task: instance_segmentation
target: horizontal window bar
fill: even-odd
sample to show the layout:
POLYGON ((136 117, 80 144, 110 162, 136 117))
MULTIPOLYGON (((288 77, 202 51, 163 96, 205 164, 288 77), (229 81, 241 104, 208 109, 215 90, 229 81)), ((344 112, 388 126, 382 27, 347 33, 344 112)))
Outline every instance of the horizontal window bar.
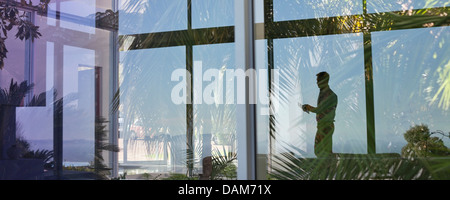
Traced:
MULTIPOLYGON (((264 34, 256 33, 255 39, 272 39, 302 37, 324 35, 341 34, 367 32, 397 30, 416 28, 420 28, 446 26, 450 25, 449 12, 449 8, 432 8, 407 11, 390 12, 343 16, 301 20, 271 22, 259 23, 255 24, 255 30, 264 30, 264 34)), ((119 37, 120 45, 131 36, 133 41, 127 50, 155 48, 190 45, 196 45, 226 43, 234 42, 234 26, 221 27, 163 32, 129 35, 123 35, 119 37)))
POLYGON ((129 48, 124 50, 131 50, 142 49, 155 48, 176 46, 195 45, 212 44, 225 43, 229 43, 234 42, 234 26, 229 26, 227 27, 210 28, 202 29, 197 29, 176 31, 153 33, 130 35, 123 35, 118 38, 121 45, 124 41, 131 37, 133 41, 129 48))

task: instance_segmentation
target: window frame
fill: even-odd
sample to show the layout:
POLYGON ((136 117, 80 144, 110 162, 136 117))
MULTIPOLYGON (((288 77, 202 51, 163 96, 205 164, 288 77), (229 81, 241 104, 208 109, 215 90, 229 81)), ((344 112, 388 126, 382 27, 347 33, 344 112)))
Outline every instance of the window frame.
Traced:
MULTIPOLYGON (((371 33, 378 31, 386 31, 407 29, 420 28, 428 28, 422 24, 434 24, 433 27, 448 26, 449 22, 445 20, 445 16, 431 15, 420 15, 416 14, 408 15, 401 15, 404 11, 394 11, 378 13, 368 13, 367 8, 367 0, 361 0, 362 4, 363 14, 308 19, 304 19, 287 21, 274 21, 274 15, 273 0, 264 0, 264 24, 255 24, 256 30, 264 29, 264 38, 259 33, 257 39, 266 39, 267 41, 269 80, 273 80, 271 72, 274 67, 273 40, 283 38, 297 38, 311 36, 354 33, 363 33, 364 57, 365 85, 367 132, 367 154, 376 154, 376 144, 375 139, 376 133, 375 128, 373 80, 372 47, 372 38, 371 33), (313 23, 317 24, 324 23, 335 23, 345 25, 338 19, 342 17, 354 18, 362 20, 362 25, 351 30, 337 29, 331 30, 330 32, 324 33, 318 28, 301 29, 307 24, 313 23), (377 17, 385 17, 387 20, 392 14, 398 17, 392 20, 392 25, 388 26, 377 26, 376 22, 381 20, 377 17), (422 23, 416 24, 401 25, 401 22, 413 20, 421 19, 422 23), (287 35, 276 31, 276 29, 291 30, 287 35), (298 29, 292 30, 294 26, 298 29)), ((269 81, 269 91, 271 91, 273 81, 269 81)), ((435 8, 423 8, 434 10, 441 9, 441 7, 435 8)), ((271 136, 275 135, 271 129, 269 129, 271 136)), ((271 116, 270 124, 274 123, 271 116)), ((446 7, 447 14, 450 9, 446 7)), ((414 9, 415 11, 424 9, 414 9)), ((273 140, 272 136, 269 140, 273 140)))
MULTIPOLYGON (((374 104, 373 83, 372 38, 371 33, 377 31, 385 31, 418 28, 428 28, 422 24, 433 23, 435 27, 446 26, 450 24, 444 16, 411 14, 413 15, 401 15, 403 11, 394 11, 378 13, 367 13, 367 0, 362 0, 362 14, 286 21, 274 21, 273 10, 273 0, 264 0, 264 23, 254 23, 254 0, 235 0, 235 26, 192 29, 192 0, 187 0, 188 14, 187 18, 188 22, 186 30, 180 30, 163 32, 125 35, 119 35, 119 47, 131 36, 134 40, 127 50, 132 50, 176 46, 186 46, 186 69, 193 75, 193 45, 229 43, 234 42, 236 45, 237 65, 242 65, 244 69, 255 69, 254 63, 255 59, 254 46, 256 40, 267 40, 268 68, 269 73, 268 82, 269 91, 272 91, 272 86, 274 63, 273 40, 283 38, 297 38, 311 36, 357 33, 363 33, 365 85, 367 141, 367 154, 376 154, 374 104), (306 24, 335 23, 339 25, 344 25, 339 19, 343 17, 352 18, 360 20, 362 24, 352 29, 335 29, 328 32, 322 32, 317 28, 304 29, 306 24), (388 26, 377 26, 376 22, 382 19, 388 19, 392 14, 398 17, 391 20, 392 24, 388 26), (400 25, 404 22, 412 19, 419 19, 423 23, 410 25, 400 25), (273 31, 277 29, 292 30, 288 33, 273 31), (150 41, 145 38, 152 38, 150 41), (258 31, 263 29, 263 33, 258 31)), ((240 108, 245 111, 238 116, 237 139, 239 151, 238 156, 238 179, 257 179, 256 153, 256 139, 257 135, 255 106, 248 102, 240 108)), ((192 139, 193 131, 193 117, 192 113, 187 112, 186 121, 187 126, 186 135, 188 145, 193 143, 192 139)), ((247 83, 245 87, 247 99, 254 90, 247 83)), ((191 88, 186 89, 192 93, 187 95, 188 102, 193 102, 193 92, 191 88)), ((268 126, 270 133, 270 144, 275 137, 272 131, 268 126)), ((187 111, 192 110, 192 104, 186 104, 187 111)), ((269 127, 274 121, 272 115, 269 119, 269 127)), ((192 79, 186 83, 188 87, 193 85, 192 79)), ((443 8, 423 8, 434 10, 443 8)), ((448 13, 450 9, 446 8, 444 12, 448 13)), ((272 94, 269 92, 269 102, 272 94)), ((187 175, 192 175, 191 169, 187 175)), ((192 165, 187 167, 192 169, 192 165)))

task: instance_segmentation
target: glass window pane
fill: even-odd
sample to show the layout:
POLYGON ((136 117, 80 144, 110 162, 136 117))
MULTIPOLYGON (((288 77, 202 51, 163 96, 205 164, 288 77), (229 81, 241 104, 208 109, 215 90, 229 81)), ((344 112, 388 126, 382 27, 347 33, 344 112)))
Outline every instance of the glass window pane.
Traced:
POLYGON ((157 0, 119 0, 119 34, 124 35, 157 32, 161 32, 179 30, 187 29, 187 4, 186 0, 163 0, 165 1, 157 0))
POLYGON ((348 0, 344 1, 340 0, 328 0, 306 1, 279 0, 273 0, 274 16, 274 21, 283 21, 305 19, 318 18, 340 16, 350 15, 361 14, 363 13, 362 2, 361 0, 348 0))
MULTIPOLYGON (((61 11, 60 19, 61 17, 60 25, 61 27, 73 30, 80 31, 92 34, 96 33, 95 32, 95 26, 96 0, 75 0, 71 1, 60 1, 60 13, 61 11)), ((51 19, 48 24, 54 23, 51 19)))
POLYGON ((398 0, 394 1, 388 0, 369 0, 371 1, 367 1, 367 5, 368 13, 386 12, 410 10, 428 8, 441 7, 445 7, 449 5, 449 2, 446 0, 398 0))
MULTIPOLYGON (((315 147, 315 139, 323 127, 323 123, 334 122, 334 134, 332 130, 332 152, 337 153, 366 153, 366 118, 363 43, 362 34, 342 34, 344 35, 322 36, 274 40, 274 57, 275 69, 279 69, 279 82, 274 82, 273 87, 279 89, 279 94, 274 93, 277 102, 273 102, 275 111, 274 117, 276 121, 275 129, 276 133, 276 143, 272 151, 284 152, 292 145, 301 150, 304 157, 315 157, 315 150, 320 151, 321 149, 315 147), (332 111, 319 111, 324 101, 325 97, 329 96, 327 88, 319 89, 317 82, 317 74, 323 71, 329 73, 329 88, 337 95, 337 106, 335 110, 335 117, 330 114, 324 114, 332 111), (306 104, 313 106, 319 109, 310 113, 304 112, 298 107, 306 104), (326 96, 318 96, 323 94, 326 96)), ((335 100, 331 100, 330 104, 336 104, 335 100)))
MULTIPOLYGON (((435 28, 414 29, 372 33, 373 43, 374 89, 376 144, 377 152, 399 153, 408 158, 406 150, 410 147, 406 133, 414 127, 423 125, 428 127, 430 133, 438 131, 448 132, 450 128, 449 117, 448 84, 444 83, 449 80, 450 61, 448 56, 450 52, 447 43, 450 38, 449 27, 439 27, 435 28)), ((448 148, 450 140, 438 134, 432 137, 439 137, 448 148)), ((419 152, 418 156, 425 156, 419 152)))
MULTIPOLYGON (((46 145, 47 141, 52 141, 48 131, 52 124, 53 119, 51 115, 47 115, 49 102, 46 102, 45 87, 46 87, 45 72, 46 74, 45 65, 34 67, 35 61, 29 58, 33 56, 35 47, 33 43, 25 38, 16 37, 16 33, 24 35, 24 30, 17 21, 29 22, 31 13, 18 9, 14 16, 20 16, 13 20, 2 14, 2 24, 1 43, 2 65, 0 68, 0 169, 0 179, 26 179, 31 177, 36 178, 42 178, 44 168, 25 165, 38 165, 42 163, 38 162, 14 162, 20 158, 29 158, 31 153, 38 148, 41 149, 47 148, 52 150, 52 146, 46 145), (40 142, 40 141, 46 140, 46 142, 40 142), (6 28, 10 25, 10 29, 6 28)), ((4 3, 0 9, 4 10, 4 3)))
MULTIPOLYGON (((187 153, 186 134, 186 105, 178 102, 174 102, 172 98, 172 91, 186 87, 186 79, 172 79, 172 73, 181 70, 181 75, 186 76, 186 50, 185 46, 140 50, 134 50, 121 52, 120 59, 120 72, 119 76, 120 84, 120 125, 119 146, 122 150, 119 154, 119 167, 120 173, 134 174, 153 173, 186 173, 186 157, 187 153)), ((177 97, 183 94, 175 93, 177 97)))
POLYGON ((194 70, 193 74, 194 86, 194 103, 193 107, 194 111, 194 148, 197 155, 199 173, 207 171, 204 159, 210 156, 213 158, 212 167, 210 170, 217 169, 221 171, 214 171, 209 179, 235 179, 237 175, 236 167, 237 163, 236 156, 236 102, 238 92, 235 82, 236 77, 233 74, 235 67, 235 47, 233 43, 221 44, 194 46, 194 70))
POLYGON ((264 0, 254 0, 254 22, 257 23, 263 23, 264 21, 264 0))
POLYGON ((47 20, 47 24, 49 25, 56 26, 56 13, 57 7, 56 9, 57 4, 56 2, 52 2, 48 4, 47 20))
POLYGON ((192 0, 192 28, 206 28, 213 27, 230 26, 234 25, 234 0, 192 0))
POLYGON ((8 52, 6 52, 6 59, 4 59, 4 65, 0 72, 0 88, 6 88, 10 86, 11 80, 20 83, 28 79, 25 78, 25 70, 26 66, 25 65, 26 45, 25 41, 15 38, 18 30, 15 26, 11 31, 8 32, 8 38, 4 42, 8 52))
POLYGON ((16 119, 16 123, 19 124, 20 128, 17 133, 19 139, 30 144, 30 149, 36 151, 38 150, 43 151, 53 151, 53 121, 54 117, 53 112, 53 87, 54 89, 53 81, 54 75, 53 77, 54 64, 53 66, 54 47, 53 43, 40 40, 36 42, 38 47, 46 50, 45 51, 36 52, 35 58, 35 82, 46 82, 46 92, 41 93, 36 91, 34 95, 38 96, 44 93, 45 97, 45 106, 34 107, 26 107, 16 108, 17 114, 16 119), (43 42, 43 46, 41 46, 41 42, 43 42), (43 66, 43 68, 38 66, 43 66))
POLYGON ((64 58, 63 83, 64 106, 63 109, 63 158, 66 166, 89 166, 89 162, 94 161, 95 123, 95 51, 90 49, 70 46, 64 46, 63 51, 64 58))
MULTIPOLYGON (((0 179, 181 179, 233 179, 256 172, 258 179, 447 179, 449 154, 450 64, 448 42, 450 35, 446 22, 448 0, 317 0, 313 1, 271 0, 253 0, 254 26, 248 26, 255 35, 254 47, 247 46, 251 41, 240 41, 245 31, 231 31, 236 22, 249 22, 235 17, 247 16, 248 11, 235 6, 238 0, 50 0, 47 12, 34 12, 47 1, 35 0, 25 1, 15 0, 10 2, 24 15, 1 14, 4 31, 0 30, 0 54, 4 62, 0 70, 0 179), (15 37, 20 24, 17 20, 25 20, 37 26, 40 37, 33 40, 20 40, 15 37), (256 157, 256 169, 250 168, 254 161, 237 162, 238 147, 244 152, 256 150, 256 155, 240 154, 251 158, 256 157), (33 84, 32 88, 20 88, 24 94, 15 96, 11 94, 10 82, 33 84), (256 147, 242 135, 239 131, 256 128, 256 147), (256 120, 255 127, 241 126, 241 117, 256 120), (239 108, 256 108, 255 116, 243 116, 239 108), (255 71, 249 70, 236 64, 239 60, 254 64, 255 71), (256 94, 243 88, 246 80, 255 84, 256 94), (393 18, 388 12, 402 11, 401 16, 393 18), (251 105, 244 105, 245 97, 249 97, 251 105), (365 12, 382 14, 364 16, 365 12), (254 80, 248 76, 254 71, 254 80), (265 13, 273 7, 273 13, 265 13), (7 19, 16 16, 20 19, 7 19)), ((6 11, 12 4, 2 2, 0 10, 6 11)))
POLYGON ((269 157, 271 150, 271 145, 270 128, 269 124, 270 120, 269 93, 269 76, 267 54, 267 40, 255 40, 255 69, 259 72, 258 81, 257 87, 258 99, 256 106, 256 126, 257 134, 256 141, 257 139, 256 146, 256 157, 257 161, 256 166, 256 176, 258 180, 262 180, 267 179, 269 157))
POLYGON ((269 108, 269 85, 267 63, 267 40, 255 40, 255 68, 257 71, 259 76, 258 77, 257 92, 258 100, 256 106, 257 118, 257 145, 257 154, 263 154, 267 155, 269 150, 268 149, 269 129, 268 122, 270 113, 269 108))
MULTIPOLYGON (((10 122, 7 133, 16 137, 7 137, 16 145, 9 149, 9 156, 15 159, 5 159, 7 155, 3 149, 4 129, 0 130, 0 142, 2 147, 0 157, 0 179, 4 179, 6 173, 14 179, 107 179, 111 172, 103 167, 112 167, 113 150, 103 148, 103 144, 107 145, 112 144, 113 120, 110 110, 110 103, 114 89, 112 85, 114 77, 112 75, 115 60, 113 54, 114 45, 113 34, 114 30, 96 26, 95 20, 102 20, 109 14, 95 16, 112 8, 112 1, 80 0, 50 0, 49 13, 33 12, 22 16, 23 11, 37 10, 44 1, 32 0, 25 5, 20 3, 14 6, 21 12, 12 30, 6 30, 8 37, 6 41, 7 56, 4 69, 0 71, 0 88, 9 90, 11 78, 20 83, 26 80, 28 84, 33 84, 33 87, 25 97, 21 95, 16 98, 21 104, 5 109, 1 104, 0 113, 1 128, 5 124, 4 111, 8 111, 10 122), (14 38, 20 24, 19 19, 28 20, 33 24, 25 24, 31 28, 37 28, 39 37, 22 41, 14 38), (14 174, 9 170, 15 170, 20 173, 14 174), (10 168, 4 166, 15 166, 10 168)), ((1 10, 10 5, 1 4, 1 10)), ((11 21, 2 15, 2 21, 11 21)))

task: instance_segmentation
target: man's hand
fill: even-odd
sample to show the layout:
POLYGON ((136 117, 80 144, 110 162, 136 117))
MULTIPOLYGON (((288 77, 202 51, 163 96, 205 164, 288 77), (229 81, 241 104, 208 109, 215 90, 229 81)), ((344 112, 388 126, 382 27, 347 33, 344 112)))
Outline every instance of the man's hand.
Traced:
POLYGON ((302 109, 303 111, 309 113, 312 109, 313 107, 308 104, 301 105, 299 102, 298 104, 302 109))

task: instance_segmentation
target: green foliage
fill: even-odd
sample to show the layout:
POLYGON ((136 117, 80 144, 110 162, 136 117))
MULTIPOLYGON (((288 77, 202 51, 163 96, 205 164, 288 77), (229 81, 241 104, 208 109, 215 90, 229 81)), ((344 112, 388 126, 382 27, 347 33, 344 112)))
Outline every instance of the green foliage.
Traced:
POLYGON ((445 156, 450 156, 450 150, 446 147, 441 139, 437 137, 430 137, 434 134, 440 134, 447 136, 441 132, 430 132, 428 126, 424 125, 416 125, 408 130, 404 135, 405 139, 408 143, 402 150, 402 157, 397 154, 333 154, 333 156, 326 158, 308 158, 302 157, 305 153, 297 147, 291 146, 283 153, 274 156, 273 165, 273 171, 268 177, 275 179, 304 180, 373 180, 381 179, 404 180, 450 179, 450 162, 445 156))
POLYGON ((450 61, 448 61, 448 62, 444 67, 440 67, 436 70, 439 75, 438 83, 440 84, 440 87, 434 96, 430 104, 432 104, 437 101, 438 97, 441 96, 441 97, 438 104, 439 107, 447 111, 450 107, 450 61))
POLYGON ((430 132, 428 126, 424 125, 418 125, 409 129, 404 135, 405 140, 409 143, 418 143, 426 140, 429 138, 429 134, 430 132))
POLYGON ((236 179, 237 175, 237 168, 234 162, 237 158, 237 157, 236 153, 232 152, 228 152, 223 149, 221 154, 221 151, 215 150, 215 154, 212 158, 212 173, 210 178, 211 180, 232 179, 236 179))
POLYGON ((0 52, 0 70, 2 70, 4 66, 4 60, 7 56, 8 51, 5 42, 8 37, 8 32, 12 30, 15 27, 17 27, 17 32, 15 36, 21 40, 31 39, 33 40, 40 37, 42 35, 38 32, 39 27, 34 25, 28 18, 26 12, 21 11, 20 8, 23 8, 35 10, 39 12, 44 12, 47 8, 48 4, 51 0, 41 0, 37 5, 33 5, 31 1, 27 2, 23 0, 21 2, 9 1, 4 1, 0 2, 0 52))
POLYGON ((289 180, 414 180, 425 180, 433 178, 432 171, 423 163, 427 160, 409 160, 401 158, 398 154, 335 154, 335 157, 323 158, 305 158, 300 155, 303 153, 299 148, 291 147, 295 151, 283 153, 274 157, 273 171, 269 176, 274 179, 289 180))
POLYGON ((8 88, 0 89, 0 105, 8 105, 19 106, 22 102, 23 99, 28 92, 32 90, 33 86, 33 84, 28 84, 27 81, 23 81, 23 82, 19 84, 11 79, 10 87, 8 88))
POLYGON ((431 137, 432 134, 429 129, 427 125, 417 125, 411 128, 403 135, 408 144, 402 148, 402 156, 406 158, 428 157, 433 156, 446 156, 450 155, 450 149, 445 146, 442 140, 437 137, 431 137))
POLYGON ((94 171, 91 167, 87 166, 77 166, 69 165, 71 166, 65 166, 64 167, 63 166, 64 170, 70 171, 85 172, 94 172, 94 171))
POLYGON ((153 175, 149 173, 146 173, 142 174, 142 177, 146 180, 158 180, 162 174, 153 175))
POLYGON ((198 177, 191 177, 185 174, 174 173, 172 174, 168 177, 163 179, 164 180, 198 180, 198 177))
MULTIPOLYGON (((9 88, 0 88, 0 105, 4 105, 9 106, 15 111, 15 106, 19 106, 23 104, 24 97, 33 89, 34 84, 28 84, 26 80, 19 84, 12 79, 11 80, 9 88)), ((53 157, 53 151, 45 150, 31 150, 30 145, 27 141, 20 137, 19 137, 11 150, 13 154, 23 158, 38 159, 42 159, 44 163, 44 168, 49 169, 53 167, 53 161, 51 160, 53 157)), ((2 107, 0 115, 1 122, 0 133, 0 141, 4 137, 7 132, 10 132, 7 134, 14 133, 9 137, 16 137, 17 130, 20 125, 16 123, 14 115, 11 115, 11 112, 5 111, 2 107)), ((33 96, 32 100, 27 104, 30 106, 36 106, 45 105, 45 92, 37 96, 33 96)))
POLYGON ((127 174, 127 172, 122 173, 124 174, 119 174, 119 176, 115 178, 111 178, 111 180, 126 180, 127 174))
POLYGON ((92 167, 98 179, 108 179, 108 175, 110 175, 110 170, 111 170, 105 163, 104 165, 103 151, 107 151, 118 152, 121 150, 115 145, 107 143, 108 140, 107 135, 108 131, 106 129, 105 130, 107 121, 102 117, 97 117, 95 125, 95 152, 94 163, 92 167))
POLYGON ((53 151, 44 149, 32 150, 30 148, 30 143, 21 137, 20 137, 16 139, 16 144, 17 148, 20 152, 19 153, 21 154, 20 157, 26 159, 39 159, 43 161, 44 165, 44 169, 52 169, 54 166, 53 155, 54 155, 53 151))

